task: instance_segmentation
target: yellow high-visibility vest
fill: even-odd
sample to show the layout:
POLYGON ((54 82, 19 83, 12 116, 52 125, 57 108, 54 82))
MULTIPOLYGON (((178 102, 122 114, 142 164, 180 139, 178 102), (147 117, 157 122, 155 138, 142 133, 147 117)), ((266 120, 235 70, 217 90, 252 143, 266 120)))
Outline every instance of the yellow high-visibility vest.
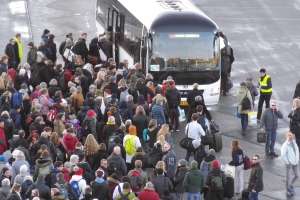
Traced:
MULTIPOLYGON (((260 86, 267 86, 267 82, 270 77, 269 75, 265 75, 264 80, 263 78, 262 82, 260 77, 258 81, 260 84, 260 86)), ((268 93, 272 92, 272 88, 266 89, 260 88, 260 91, 263 93, 268 93)))

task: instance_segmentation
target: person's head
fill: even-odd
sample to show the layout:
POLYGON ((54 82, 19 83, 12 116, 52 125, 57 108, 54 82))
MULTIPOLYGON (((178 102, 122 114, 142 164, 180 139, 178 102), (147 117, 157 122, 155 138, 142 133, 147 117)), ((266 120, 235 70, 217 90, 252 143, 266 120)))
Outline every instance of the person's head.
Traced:
POLYGON ((10 175, 10 171, 7 167, 3 167, 1 173, 2 174, 7 178, 9 178, 11 174, 10 175))
POLYGON ((5 55, 1 57, 1 60, 2 62, 7 64, 8 62, 9 57, 6 55, 5 55))
POLYGON ((209 149, 208 152, 208 156, 215 156, 215 150, 213 149, 209 149))
POLYGON ((31 196, 34 197, 39 197, 39 190, 37 189, 33 189, 31 192, 31 196))
POLYGON ((116 83, 116 77, 114 76, 110 76, 109 81, 111 83, 116 83))
POLYGON ((51 196, 53 196, 57 193, 59 193, 59 190, 56 188, 51 188, 51 196))
POLYGON ((100 150, 106 151, 106 147, 105 143, 100 143, 99 147, 99 151, 100 150))
POLYGON ((68 170, 70 173, 72 170, 72 166, 71 162, 68 162, 68 161, 64 163, 64 168, 68 170))
POLYGON ((197 121, 199 117, 197 113, 193 113, 191 118, 193 121, 197 121))
POLYGON ((203 109, 203 106, 202 105, 198 105, 196 108, 196 110, 198 113, 202 113, 203 109))
POLYGON ((140 160, 136 160, 134 164, 135 164, 135 168, 139 168, 138 169, 142 168, 142 161, 140 160))
POLYGON ((2 118, 0 118, 0 127, 4 128, 4 119, 2 118))
POLYGON ((194 160, 191 162, 191 168, 197 168, 198 166, 198 162, 194 160))
POLYGON ((85 39, 86 41, 87 37, 87 33, 85 32, 84 32, 81 34, 81 38, 85 39))
POLYGON ((136 135, 137 133, 136 126, 132 125, 130 127, 129 125, 128 131, 130 135, 136 135))
POLYGON ((83 171, 83 169, 77 166, 75 166, 73 170, 74 170, 74 174, 80 176, 82 175, 83 171))
POLYGON ((70 162, 76 165, 78 164, 79 160, 79 159, 78 155, 71 155, 70 160, 70 162))
POLYGON ((171 146, 168 142, 166 142, 163 147, 165 152, 170 150, 171 146))
POLYGON ((136 114, 144 114, 145 115, 146 114, 143 106, 137 106, 136 110, 136 114))
POLYGON ((186 160, 184 159, 180 159, 178 162, 178 166, 187 166, 188 164, 186 160))
POLYGON ((154 186, 153 183, 149 182, 147 182, 145 186, 145 188, 150 190, 154 190, 154 186))
POLYGON ((75 145, 76 150, 77 149, 81 149, 82 150, 83 149, 82 144, 81 142, 77 142, 75 145))
POLYGON ((247 87, 245 86, 247 86, 245 82, 241 82, 240 85, 241 86, 247 87))
POLYGON ((157 127, 157 120, 155 119, 151 119, 149 122, 148 128, 149 126, 149 128, 153 127, 153 128, 157 127))
POLYGON ((266 75, 266 71, 263 67, 261 70, 260 68, 260 77, 264 77, 266 75))
POLYGON ((14 191, 19 193, 21 190, 21 185, 17 183, 15 183, 12 187, 11 189, 14 191))
POLYGON ((56 174, 57 181, 58 180, 64 180, 64 176, 62 172, 61 174, 60 172, 56 174))
POLYGON ((90 187, 86 187, 84 192, 84 196, 88 195, 92 195, 92 191, 93 191, 90 187))
POLYGON ((120 151, 120 147, 119 146, 115 146, 113 150, 113 152, 119 155, 121 150, 120 151))
POLYGON ((192 87, 194 88, 192 89, 198 89, 198 83, 194 83, 192 87))
POLYGON ((106 159, 102 159, 100 162, 100 166, 105 167, 103 168, 107 168, 107 164, 108 164, 106 159))
POLYGON ((201 102, 202 101, 202 97, 199 95, 195 97, 195 102, 201 102))
POLYGON ((2 186, 5 187, 10 187, 10 180, 8 178, 4 178, 2 181, 2 186))
POLYGON ((44 88, 40 90, 40 94, 46 96, 47 96, 48 92, 47 88, 44 88))
POLYGON ((15 44, 15 41, 12 37, 10 40, 10 44, 13 45, 15 44))
POLYGON ((92 85, 89 86, 89 92, 94 93, 96 90, 97 89, 96 86, 92 84, 92 85))
POLYGON ((58 169, 60 172, 62 170, 63 166, 63 162, 61 161, 57 161, 55 162, 54 163, 54 167, 58 169))
POLYGON ((105 174, 103 170, 99 169, 98 169, 95 174, 96 174, 96 177, 99 178, 103 178, 104 174, 105 174))
POLYGON ((115 124, 115 117, 111 116, 108 118, 108 120, 107 124, 115 124))
POLYGON ((127 95, 126 98, 126 102, 133 102, 133 96, 131 95, 127 95))
POLYGON ((255 164, 259 162, 259 155, 254 155, 252 161, 253 164, 255 164))
POLYGON ((300 99, 299 98, 295 98, 294 100, 293 98, 293 107, 296 109, 300 107, 300 99))
POLYGON ((274 110, 276 110, 276 106, 277 106, 275 101, 273 100, 271 100, 270 103, 270 108, 274 110))
POLYGON ((252 82, 252 77, 247 77, 246 82, 252 82))
POLYGON ((293 134, 289 131, 286 132, 286 137, 288 141, 292 141, 293 139, 293 134))
POLYGON ((232 140, 231 145, 231 151, 233 151, 237 149, 240 149, 239 142, 238 140, 232 140))
POLYGON ((164 171, 162 168, 157 168, 157 175, 163 175, 164 171))

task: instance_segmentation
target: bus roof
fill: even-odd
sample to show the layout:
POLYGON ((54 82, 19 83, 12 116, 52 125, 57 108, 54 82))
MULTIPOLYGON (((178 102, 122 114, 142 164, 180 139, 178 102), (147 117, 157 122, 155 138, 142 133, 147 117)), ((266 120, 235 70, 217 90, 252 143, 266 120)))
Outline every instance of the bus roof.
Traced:
POLYGON ((154 19, 161 13, 165 11, 172 11, 170 10, 178 11, 183 10, 190 11, 199 12, 207 17, 205 14, 190 2, 187 0, 170 0, 166 1, 160 0, 118 0, 121 4, 148 28, 149 28, 154 19))

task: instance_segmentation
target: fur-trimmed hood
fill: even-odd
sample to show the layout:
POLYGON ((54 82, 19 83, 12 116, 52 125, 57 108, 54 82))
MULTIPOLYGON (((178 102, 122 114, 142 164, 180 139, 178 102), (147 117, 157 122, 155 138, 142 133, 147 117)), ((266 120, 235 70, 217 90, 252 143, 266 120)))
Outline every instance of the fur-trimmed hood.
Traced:
POLYGON ((50 157, 40 157, 37 161, 36 159, 36 163, 37 167, 41 168, 42 167, 50 166, 52 163, 52 161, 50 157))
POLYGON ((134 152, 134 155, 137 156, 144 156, 146 154, 143 152, 134 152))
POLYGON ((109 181, 117 184, 121 183, 119 181, 114 179, 115 178, 109 177, 107 177, 107 181, 109 181))
POLYGON ((152 102, 156 102, 156 99, 161 98, 162 98, 164 103, 168 102, 167 101, 167 100, 164 96, 160 95, 156 95, 156 96, 152 98, 152 102))

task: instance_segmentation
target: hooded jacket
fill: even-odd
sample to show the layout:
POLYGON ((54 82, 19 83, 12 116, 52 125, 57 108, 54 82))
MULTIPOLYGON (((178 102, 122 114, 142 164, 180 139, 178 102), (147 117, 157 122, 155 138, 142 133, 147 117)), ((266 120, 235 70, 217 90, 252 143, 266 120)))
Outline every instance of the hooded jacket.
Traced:
POLYGON ((40 170, 43 168, 49 168, 49 172, 53 170, 54 166, 52 161, 50 157, 46 157, 40 156, 41 157, 37 160, 36 160, 35 164, 36 164, 35 168, 34 175, 37 176, 40 174, 40 170))
POLYGON ((176 171, 176 167, 177 159, 176 155, 172 148, 170 148, 166 153, 165 151, 165 155, 163 157, 163 161, 164 161, 166 165, 166 169, 168 178, 174 177, 176 171))
POLYGON ((157 134, 160 129, 159 127, 155 127, 154 125, 149 125, 148 127, 147 134, 149 137, 149 147, 152 148, 153 148, 155 141, 156 143, 157 134))
MULTIPOLYGON (((124 138, 123 141, 123 145, 125 149, 126 145, 126 141, 130 139, 132 137, 133 137, 132 142, 135 150, 136 149, 139 147, 141 147, 141 145, 139 137, 138 137, 134 135, 127 134, 124 138)), ((134 154, 128 154, 126 151, 126 163, 131 163, 131 162, 133 155, 134 154)))
POLYGON ((258 94, 257 87, 251 82, 247 82, 246 84, 249 91, 252 97, 252 100, 255 101, 255 96, 258 96, 259 92, 258 94))
MULTIPOLYGON (((125 100, 121 100, 123 101, 120 101, 119 105, 119 109, 120 111, 125 110, 126 110, 127 118, 128 119, 133 120, 133 115, 131 110, 127 109, 127 104, 125 100)), ((125 121, 122 122, 125 123, 125 121)))
POLYGON ((17 110, 13 109, 11 109, 9 113, 12 120, 14 124, 15 128, 15 129, 19 129, 19 131, 21 127, 20 126, 21 115, 20 114, 17 110))
POLYGON ((215 160, 217 160, 215 156, 208 155, 208 156, 204 158, 200 166, 200 171, 202 172, 204 179, 204 183, 206 183, 206 180, 208 172, 212 169, 212 162, 215 160))
POLYGON ((143 95, 145 100, 146 98, 147 100, 147 95, 148 93, 151 97, 151 99, 155 96, 151 89, 148 87, 143 83, 141 83, 137 82, 134 88, 134 90, 132 90, 133 101, 136 103, 137 103, 137 100, 139 95, 143 95))
POLYGON ((127 175, 127 169, 124 159, 119 155, 113 152, 107 159, 108 165, 110 164, 108 163, 114 162, 116 163, 117 169, 117 173, 119 180, 124 176, 127 175))
POLYGON ((252 191, 253 189, 257 192, 259 192, 263 191, 263 170, 260 164, 260 162, 256 162, 258 163, 252 164, 252 167, 249 181, 248 190, 248 191, 252 191))
POLYGON ((136 129, 137 135, 141 141, 142 138, 143 140, 143 130, 148 128, 149 120, 148 116, 147 116, 142 113, 136 113, 138 114, 134 115, 132 122, 132 125, 136 126, 136 129))
POLYGON ((81 127, 83 123, 86 116, 87 116, 87 111, 91 108, 88 106, 82 106, 81 105, 80 110, 77 114, 77 118, 80 122, 81 127))
POLYGON ((144 152, 135 152, 134 155, 131 160, 131 169, 134 169, 135 167, 135 161, 137 160, 141 160, 142 162, 142 170, 145 171, 146 169, 147 167, 148 169, 148 159, 145 154, 144 152))
POLYGON ((161 105, 157 104, 155 104, 154 106, 153 104, 151 116, 149 117, 153 117, 151 118, 156 119, 157 123, 157 124, 161 126, 161 125, 166 123, 165 115, 164 110, 164 109, 161 105))
POLYGON ((295 141, 296 140, 288 141, 290 140, 286 140, 284 144, 282 145, 281 150, 281 156, 286 165, 298 165, 299 159, 299 150, 298 146, 295 141))
POLYGON ((78 183, 80 195, 79 199, 82 199, 84 194, 85 189, 87 186, 86 182, 81 175, 73 175, 70 181, 70 183, 73 181, 78 181, 78 183))
POLYGON ((84 120, 83 122, 87 120, 88 122, 89 120, 89 125, 91 133, 94 137, 96 140, 97 142, 98 140, 98 135, 96 131, 96 119, 97 118, 93 117, 87 115, 84 120))
POLYGON ((238 109, 238 113, 241 114, 248 114, 249 111, 253 109, 252 97, 250 92, 247 88, 246 86, 240 86, 237 91, 236 93, 237 97, 238 109), (250 102, 251 108, 251 109, 246 110, 242 110, 242 105, 243 99, 246 97, 248 97, 251 103, 250 102))
POLYGON ((29 179, 25 179, 21 185, 21 191, 20 193, 22 198, 25 199, 26 199, 25 196, 25 195, 27 191, 30 187, 32 184, 33 186, 33 181, 29 179))
POLYGON ((232 151, 232 161, 228 162, 230 163, 228 164, 236 167, 239 166, 243 164, 243 150, 239 148, 232 151))
POLYGON ((108 141, 110 136, 114 133, 116 133, 116 131, 118 128, 118 126, 114 124, 108 124, 104 126, 102 134, 103 138, 104 138, 106 147, 108 147, 108 141))
POLYGON ((220 176, 222 180, 223 187, 215 190, 223 190, 225 185, 226 185, 226 177, 223 171, 221 171, 220 167, 214 167, 210 170, 212 171, 209 171, 206 179, 206 185, 210 187, 212 187, 212 180, 213 176, 220 176))
POLYGON ((168 87, 166 90, 165 95, 170 109, 176 109, 177 111, 179 104, 180 106, 181 97, 180 93, 177 88, 173 87, 168 87))
POLYGON ((186 192, 194 193, 199 192, 201 191, 204 186, 204 180, 203 175, 201 171, 196 168, 198 167, 192 167, 186 174, 183 184, 186 192))
POLYGON ((297 135, 300 134, 300 126, 297 124, 300 124, 300 108, 297 108, 291 112, 288 116, 290 119, 290 130, 293 134, 297 135))
POLYGON ((202 112, 210 122, 212 119, 212 118, 209 111, 208 111, 206 106, 205 105, 202 101, 199 102, 194 102, 190 104, 192 105, 189 105, 188 113, 186 119, 187 119, 187 123, 191 122, 191 117, 193 113, 197 113, 196 108, 198 105, 202 105, 203 107, 203 112, 202 112))
POLYGON ((173 179, 172 178, 172 182, 175 187, 175 191, 178 193, 185 193, 184 187, 183 185, 184 179, 186 174, 189 169, 187 166, 178 166, 177 169, 176 173, 173 179))
POLYGON ((7 147, 6 141, 6 137, 4 132, 4 128, 0 127, 0 142, 1 140, 0 145, 0 153, 6 152, 5 151, 7 147))
POLYGON ((78 199, 74 191, 70 185, 66 180, 62 179, 58 179, 56 184, 51 187, 53 188, 57 188, 57 184, 62 185, 64 185, 66 188, 69 194, 71 194, 74 198, 74 200, 78 200, 78 199))
POLYGON ((41 136, 34 144, 33 147, 33 151, 34 155, 36 155, 38 151, 39 149, 40 151, 41 145, 45 144, 48 148, 51 151, 49 152, 52 156, 56 155, 56 153, 54 145, 53 146, 52 142, 48 141, 48 139, 44 137, 41 136))
POLYGON ((154 186, 155 191, 161 198, 163 194, 165 189, 168 189, 170 191, 174 191, 173 185, 172 184, 169 178, 165 177, 162 175, 157 175, 157 177, 153 180, 152 181, 152 182, 154 186))
POLYGON ((262 116, 260 124, 260 128, 263 128, 265 125, 265 129, 268 130, 276 130, 278 126, 278 119, 282 119, 283 117, 283 115, 279 109, 278 111, 271 109, 273 108, 269 108, 265 110, 262 116))
POLYGON ((158 195, 155 191, 154 189, 144 188, 144 189, 140 191, 137 197, 139 198, 137 199, 150 200, 158 200, 160 199, 158 195))
POLYGON ((118 186, 120 182, 117 180, 111 177, 107 177, 107 181, 109 189, 109 193, 110 195, 109 200, 113 200, 113 194, 116 187, 118 187, 118 186))
POLYGON ((30 176, 30 172, 29 174, 28 171, 27 167, 21 167, 20 171, 20 175, 19 173, 15 178, 14 184, 15 183, 17 183, 21 185, 24 180, 24 179, 26 176, 30 176))
POLYGON ((205 105, 204 97, 203 96, 203 92, 201 90, 197 89, 192 89, 194 90, 189 91, 187 97, 187 101, 190 106, 194 101, 195 103, 195 97, 197 96, 201 96, 202 100, 202 101, 205 105))
POLYGON ((26 165, 27 167, 27 172, 30 173, 30 167, 28 162, 22 157, 16 157, 16 160, 12 163, 11 178, 11 183, 13 186, 15 179, 15 178, 19 173, 20 175, 20 168, 22 165, 26 165))
POLYGON ((56 132, 61 139, 63 135, 64 134, 62 134, 65 129, 65 126, 62 120, 58 119, 55 119, 53 123, 54 127, 54 132, 56 132))
POLYGON ((10 190, 11 188, 6 186, 2 186, 0 189, 0 199, 4 199, 2 200, 6 199, 6 196, 7 198, 10 192, 10 190))
POLYGON ((50 192, 49 187, 44 184, 44 179, 43 175, 39 175, 36 182, 32 185, 30 187, 27 191, 25 195, 26 198, 29 198, 31 195, 32 190, 34 189, 38 189, 39 193, 39 197, 42 199, 49 199, 49 200, 51 199, 51 195, 50 192))
POLYGON ((64 144, 66 152, 68 153, 76 148, 75 147, 75 146, 78 141, 77 137, 76 137, 69 133, 68 133, 64 135, 62 141, 63 139, 63 142, 65 145, 64 144))
POLYGON ((102 178, 96 178, 96 180, 91 182, 90 186, 93 190, 94 191, 93 193, 93 197, 97 199, 105 200, 109 200, 109 187, 107 182, 102 178))
POLYGON ((1 116, 4 120, 4 129, 6 140, 11 140, 13 138, 14 130, 14 125, 12 121, 9 117, 9 116, 5 114, 1 116))
POLYGON ((32 47, 28 53, 27 58, 27 62, 30 66, 30 70, 32 71, 36 68, 37 62, 37 51, 38 51, 36 47, 33 47, 33 49, 32 47))

